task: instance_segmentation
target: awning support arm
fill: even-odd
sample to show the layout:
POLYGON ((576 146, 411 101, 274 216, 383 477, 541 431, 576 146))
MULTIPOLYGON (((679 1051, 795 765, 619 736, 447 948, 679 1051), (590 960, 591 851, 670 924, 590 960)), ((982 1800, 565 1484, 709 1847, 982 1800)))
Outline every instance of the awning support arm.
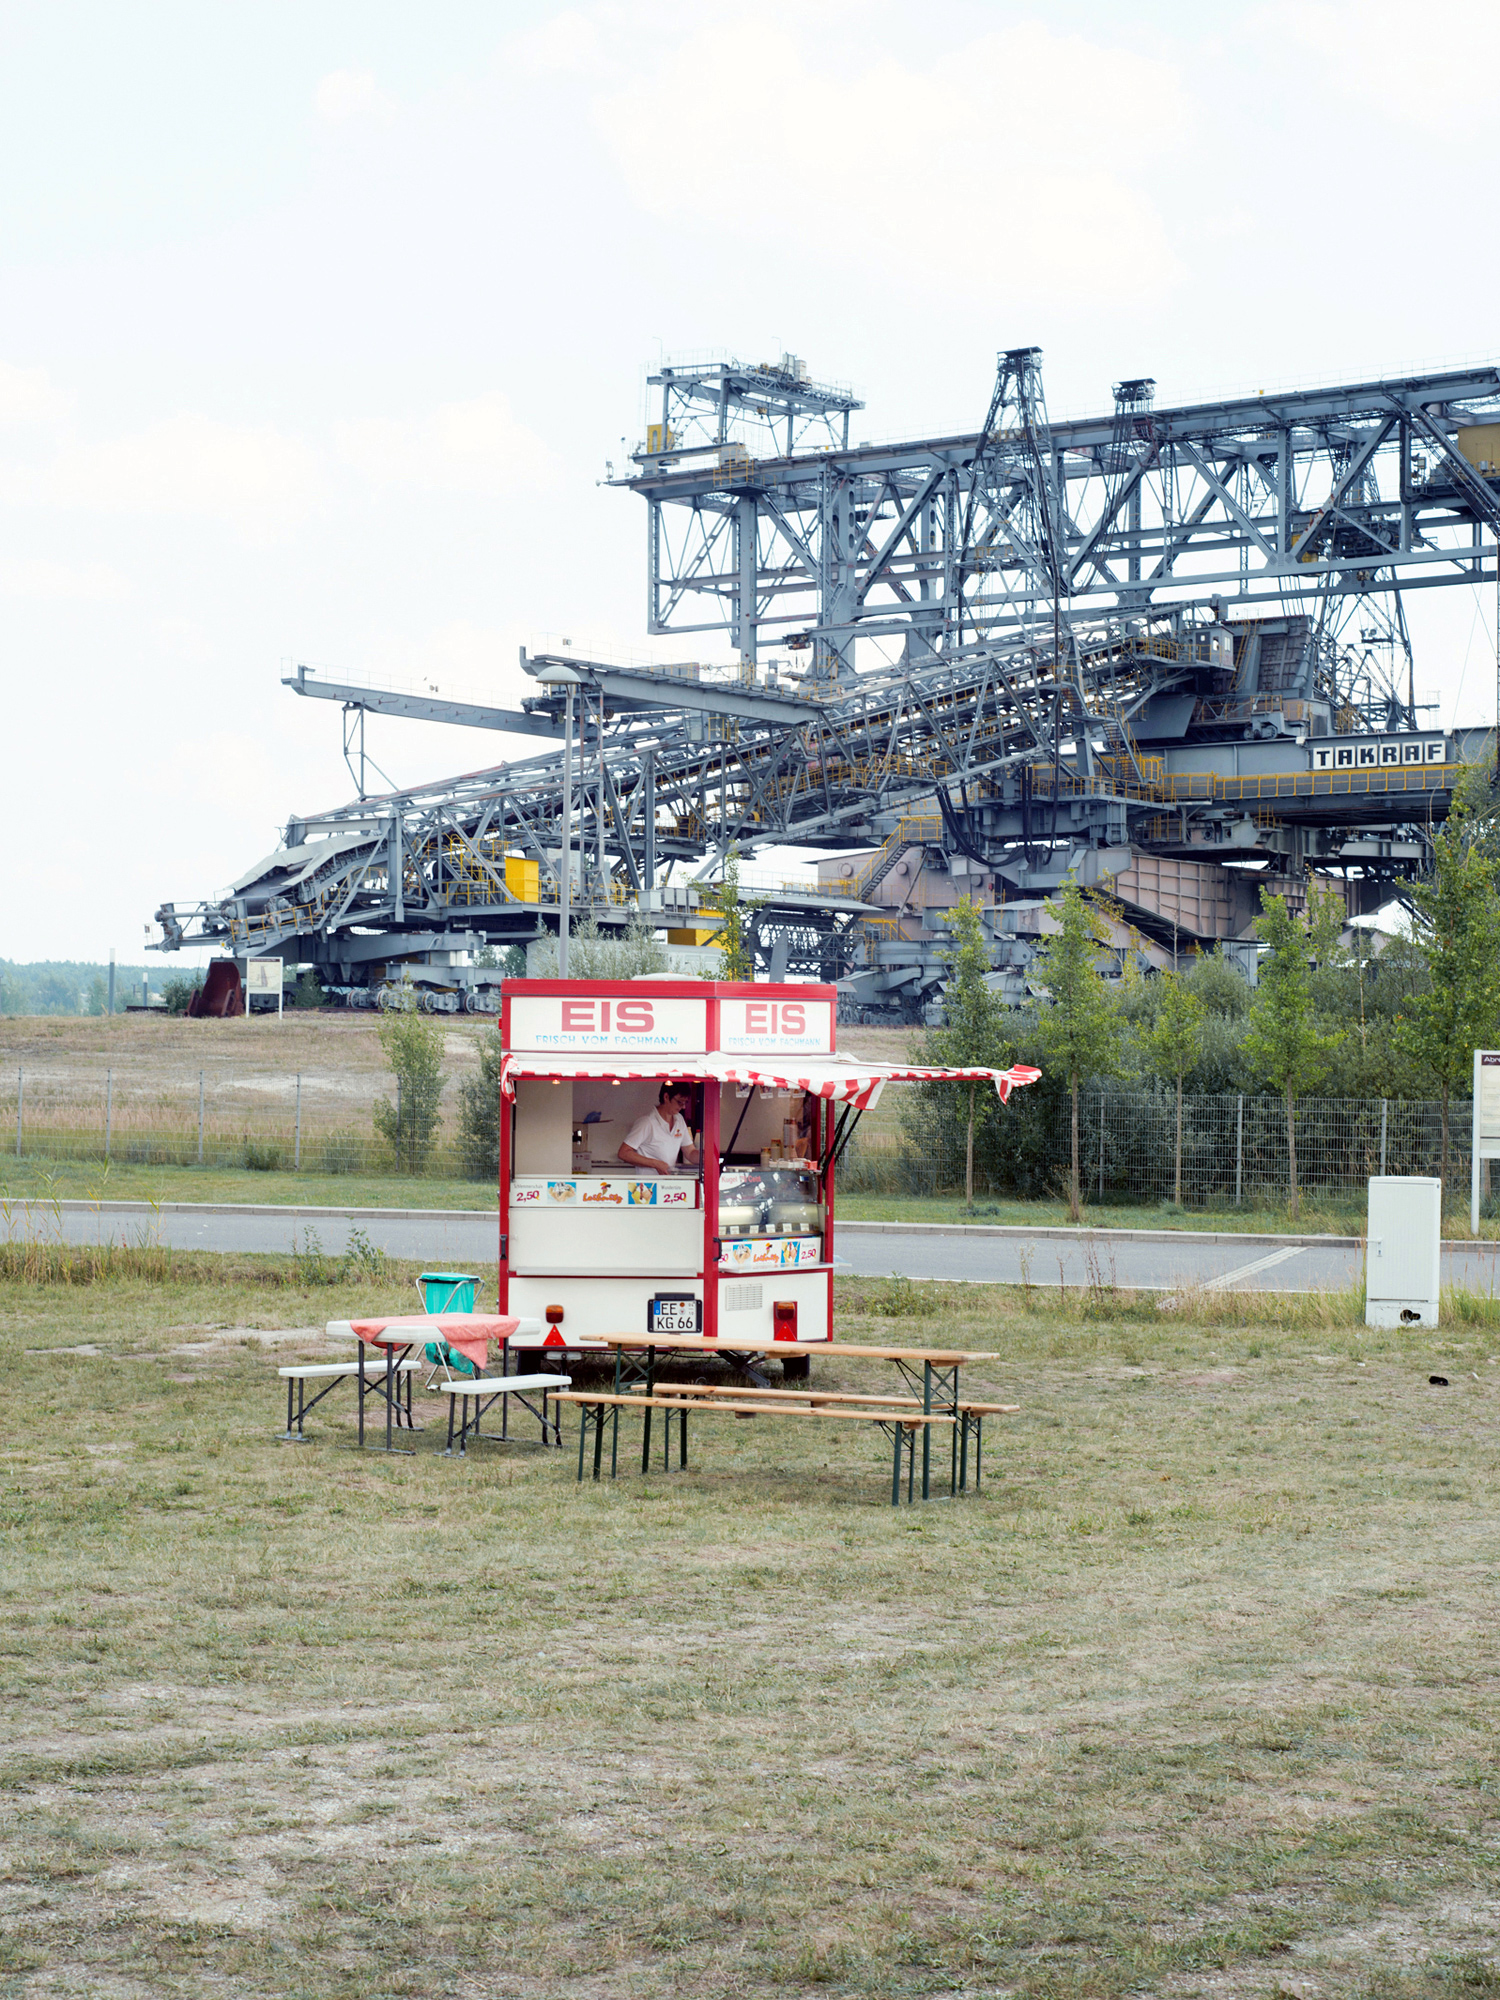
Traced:
POLYGON ((819 1178, 825 1176, 831 1163, 835 1167, 842 1157, 847 1144, 864 1113, 863 1108, 847 1104, 843 1108, 828 1148, 819 1166, 819 1178))

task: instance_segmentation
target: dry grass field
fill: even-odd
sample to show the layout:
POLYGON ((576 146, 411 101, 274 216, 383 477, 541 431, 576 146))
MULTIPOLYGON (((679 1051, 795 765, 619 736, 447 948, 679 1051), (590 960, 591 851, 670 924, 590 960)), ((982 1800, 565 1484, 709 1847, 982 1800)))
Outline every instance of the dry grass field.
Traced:
MULTIPOLYGON (((188 1019, 159 1012, 96 1017, 0 1016, 0 1069, 33 1062, 64 1063, 74 1059, 91 1077, 103 1061, 138 1062, 164 1077, 217 1065, 236 1068, 246 1065, 285 1075, 331 1069, 375 1075, 385 1066, 378 1037, 381 1018, 377 1013, 291 1009, 281 1017, 262 1012, 228 1021, 188 1019)), ((847 1053, 897 1061, 908 1055, 913 1037, 911 1030, 842 1027, 838 1046, 847 1053)), ((473 1067, 472 1040, 497 1025, 487 1016, 438 1016, 447 1030, 448 1065, 457 1073, 470 1073, 473 1067)))
POLYGON ((318 1412, 307 1447, 279 1446, 276 1358, 319 1351, 324 1318, 407 1300, 409 1273, 306 1289, 286 1261, 176 1258, 92 1283, 0 1283, 0 1347, 10 1415, 0 1473, 4 1606, 0 1627, 0 1992, 8 1996, 632 1996, 979 1995, 1452 1996, 1495 1991, 1500 1919, 1496 1746, 1497 1398, 1500 1333, 1479 1304, 1438 1336, 1364 1335, 1351 1300, 1218 1299, 1167 1317, 1144 1300, 842 1284, 845 1334, 998 1348, 1006 1358, 973 1379, 1025 1405, 994 1444, 980 1496, 891 1510, 881 1440, 861 1427, 699 1421, 690 1472, 577 1487, 571 1457, 522 1443, 449 1460, 429 1427, 414 1458, 356 1452, 348 1402, 318 1412))

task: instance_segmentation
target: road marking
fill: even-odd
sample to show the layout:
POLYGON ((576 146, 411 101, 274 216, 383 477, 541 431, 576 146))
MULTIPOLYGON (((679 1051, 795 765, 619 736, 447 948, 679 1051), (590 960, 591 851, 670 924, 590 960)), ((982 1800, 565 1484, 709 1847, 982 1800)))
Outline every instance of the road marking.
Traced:
POLYGON ((1271 1253, 1257 1260, 1204 1282, 1201 1287, 1203 1291, 1229 1288, 1238 1281, 1280 1264, 1304 1252, 1305 1246, 1290 1246, 1271 1253))

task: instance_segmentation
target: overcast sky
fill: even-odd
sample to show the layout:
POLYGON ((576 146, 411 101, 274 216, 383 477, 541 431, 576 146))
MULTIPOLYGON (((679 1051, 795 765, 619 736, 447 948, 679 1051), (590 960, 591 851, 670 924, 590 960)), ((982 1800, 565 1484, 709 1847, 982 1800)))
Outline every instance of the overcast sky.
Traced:
MULTIPOLYGON (((518 646, 550 637, 644 653, 643 508, 596 482, 641 426, 644 374, 661 353, 798 354, 866 399, 858 437, 977 426, 1001 347, 1040 343, 1053 417, 1104 409, 1115 378, 1154 374, 1160 401, 1498 356, 1495 142, 1482 82, 1500 72, 1500 7, 1479 4, 1111 5, 633 0, 578 6, 258 0, 257 6, 0 0, 0 651, 5 719, 0 957, 135 957, 155 905, 214 893, 276 843, 281 821, 347 798, 337 710, 280 688, 285 660, 515 698, 518 646)), ((1414 604, 1420 673, 1444 720, 1494 720, 1493 606, 1463 588, 1414 604)), ((536 743, 385 721, 371 724, 371 746, 399 783, 535 752, 536 743)))

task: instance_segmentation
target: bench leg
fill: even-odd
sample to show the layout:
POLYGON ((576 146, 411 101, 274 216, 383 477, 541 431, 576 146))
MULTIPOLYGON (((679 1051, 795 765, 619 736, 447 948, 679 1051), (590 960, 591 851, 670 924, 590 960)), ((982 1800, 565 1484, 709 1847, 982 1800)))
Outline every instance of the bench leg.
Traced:
POLYGON ((448 1398, 449 1411, 447 1429, 447 1440, 446 1455, 451 1456, 453 1451, 454 1404, 456 1399, 451 1394, 448 1398))
POLYGON ((959 1436, 956 1441, 959 1449, 958 1476, 958 1491, 967 1490, 968 1460, 968 1446, 970 1415, 966 1411, 960 1413, 958 1426, 959 1436))
POLYGON ((612 1430, 611 1475, 612 1479, 617 1478, 618 1443, 620 1410, 617 1405, 612 1407, 613 1426, 612 1430))
POLYGON ((358 1427, 358 1440, 362 1449, 365 1442, 365 1406, 366 1392, 365 1359, 362 1345, 359 1357, 359 1371, 357 1379, 358 1407, 359 1422, 358 1427))
POLYGON ((894 1442, 892 1497, 892 1506, 898 1506, 900 1501, 900 1486, 903 1428, 897 1421, 892 1426, 894 1442))
POLYGON ((982 1443, 983 1417, 982 1413, 975 1413, 975 1488, 977 1493, 980 1486, 982 1475, 982 1443))
POLYGON ((579 1441, 578 1464, 577 1481, 582 1482, 584 1469, 585 1443, 588 1432, 587 1406, 581 1404, 577 1406, 579 1441))
POLYGON ((648 1407, 643 1412, 643 1437, 641 1470, 643 1475, 647 1474, 649 1467, 649 1458, 652 1423, 652 1410, 648 1407))
POLYGON ((279 1441, 300 1443, 307 1442, 303 1429, 305 1387, 301 1377, 287 1379, 287 1407, 286 1428, 283 1434, 278 1434, 279 1441), (295 1408, 293 1395, 294 1383, 296 1391, 295 1408))
MULTIPOLYGON (((914 1430, 909 1438, 908 1455, 907 1501, 910 1505, 914 1497, 914 1488, 916 1453, 916 1435, 914 1430)), ((923 1480, 924 1500, 927 1496, 927 1476, 928 1472, 927 1449, 930 1443, 930 1426, 921 1426, 924 1446, 923 1480)))
POLYGON ((605 1406, 601 1404, 596 1406, 594 1419, 595 1431, 593 1463, 593 1478, 597 1482, 601 1476, 603 1429, 605 1418, 605 1406))
POLYGON ((687 1453, 687 1408, 685 1402, 680 1414, 679 1465, 679 1469, 686 1471, 688 1462, 687 1453))

